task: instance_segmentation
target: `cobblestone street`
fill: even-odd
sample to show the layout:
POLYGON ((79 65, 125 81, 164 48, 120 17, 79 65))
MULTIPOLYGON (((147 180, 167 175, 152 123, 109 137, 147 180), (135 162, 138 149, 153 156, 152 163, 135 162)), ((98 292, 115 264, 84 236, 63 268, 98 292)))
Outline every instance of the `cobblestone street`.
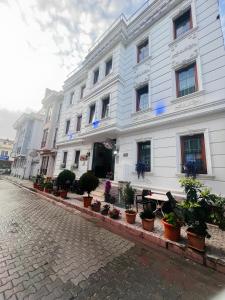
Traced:
POLYGON ((80 299, 174 299, 211 299, 225 288, 225 276, 221 274, 186 260, 173 254, 169 255, 161 249, 157 251, 145 247, 115 234, 101 227, 96 220, 88 220, 79 213, 72 213, 50 203, 41 198, 6 181, 0 179, 0 300, 11 299, 63 299, 67 300, 80 299))

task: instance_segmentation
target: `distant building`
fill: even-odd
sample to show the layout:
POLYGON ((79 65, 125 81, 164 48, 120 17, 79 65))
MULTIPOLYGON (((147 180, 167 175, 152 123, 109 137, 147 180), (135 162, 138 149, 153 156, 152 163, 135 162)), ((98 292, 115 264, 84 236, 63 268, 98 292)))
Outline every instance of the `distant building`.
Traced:
POLYGON ((43 127, 42 138, 40 146, 40 150, 39 152, 41 157, 40 166, 40 174, 48 177, 52 177, 54 169, 56 156, 57 152, 56 146, 56 142, 58 134, 58 129, 61 109, 63 98, 63 93, 55 91, 48 89, 46 89, 45 97, 42 101, 43 106, 41 111, 45 114, 43 127))
POLYGON ((12 140, 6 139, 0 139, 0 171, 4 170, 8 170, 8 172, 11 168, 11 165, 13 161, 12 155, 13 145, 14 142, 12 140))
POLYGON ((16 129, 16 136, 13 148, 12 157, 13 155, 14 161, 12 167, 11 175, 17 176, 21 178, 28 179, 32 177, 32 176, 36 176, 39 171, 40 158, 40 154, 38 152, 39 147, 42 135, 43 127, 43 115, 40 113, 24 113, 16 122, 14 125, 14 129, 16 129))

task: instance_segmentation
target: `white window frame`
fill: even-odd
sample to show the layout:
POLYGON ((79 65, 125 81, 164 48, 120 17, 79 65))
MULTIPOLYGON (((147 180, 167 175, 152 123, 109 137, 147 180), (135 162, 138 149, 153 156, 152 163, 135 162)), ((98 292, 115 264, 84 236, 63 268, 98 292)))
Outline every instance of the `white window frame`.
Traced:
POLYGON ((150 81, 147 81, 143 82, 139 84, 134 86, 133 93, 133 108, 132 110, 134 114, 137 113, 142 113, 147 112, 150 108, 151 110, 151 95, 150 90, 151 92, 150 85, 150 81), (145 86, 146 85, 148 85, 148 108, 144 110, 141 110, 137 111, 136 108, 137 95, 136 91, 141 88, 145 86))
POLYGON ((104 71, 105 69, 104 77, 108 77, 109 75, 113 73, 113 56, 111 56, 106 60, 105 61, 104 67, 105 65, 104 71), (111 59, 112 61, 112 67, 110 72, 106 75, 106 69, 107 61, 108 63, 111 59))
POLYGON ((103 120, 104 120, 110 117, 110 110, 111 104, 110 106, 111 100, 111 94, 107 94, 103 96, 102 96, 100 100, 100 119, 103 120), (103 101, 107 98, 109 98, 109 107, 108 116, 104 118, 102 118, 103 101))
POLYGON ((154 170, 154 141, 153 137, 139 137, 141 138, 136 138, 133 143, 134 155, 134 170, 132 171, 136 172, 136 168, 138 153, 138 143, 143 142, 145 142, 150 141, 151 149, 151 159, 150 172, 145 172, 148 174, 152 174, 154 170))

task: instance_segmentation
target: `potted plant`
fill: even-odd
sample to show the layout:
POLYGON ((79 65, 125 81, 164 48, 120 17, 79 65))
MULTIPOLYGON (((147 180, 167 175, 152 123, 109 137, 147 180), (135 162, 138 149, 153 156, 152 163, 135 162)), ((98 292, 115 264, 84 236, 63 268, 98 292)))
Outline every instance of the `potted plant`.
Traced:
POLYGON ((110 209, 110 205, 106 204, 107 205, 104 205, 101 211, 101 214, 104 215, 108 215, 110 209))
POLYGON ((71 185, 75 179, 75 174, 69 170, 66 169, 59 173, 59 174, 56 180, 56 183, 59 191, 62 198, 66 198, 67 196, 68 191, 71 185))
POLYGON ((164 237, 169 240, 177 242, 180 238, 180 235, 182 223, 181 219, 177 216, 175 212, 171 212, 165 215, 162 221, 164 226, 164 237))
POLYGON ((109 210, 109 214, 110 218, 115 219, 119 219, 120 215, 120 210, 119 210, 115 208, 111 209, 113 210, 109 210))
POLYGON ((205 249, 205 238, 211 238, 208 232, 207 221, 209 220, 210 212, 210 208, 212 203, 211 198, 209 195, 209 189, 202 189, 203 187, 202 183, 195 179, 196 178, 189 177, 183 178, 180 181, 181 186, 184 187, 186 194, 186 199, 180 204, 183 209, 185 223, 188 225, 187 234, 188 246, 196 250, 203 252, 205 249))
POLYGON ((99 183, 99 179, 90 171, 89 171, 85 173, 80 177, 79 183, 81 188, 84 192, 87 192, 88 196, 83 196, 84 206, 84 207, 88 208, 87 207, 91 206, 91 202, 93 198, 93 197, 90 196, 90 193, 96 189, 98 187, 99 183))
POLYGON ((140 217, 142 220, 142 225, 144 230, 148 231, 152 231, 154 229, 154 225, 155 215, 152 210, 151 208, 147 207, 140 213, 140 217))
POLYGON ((47 193, 51 193, 53 189, 53 183, 51 181, 47 181, 45 184, 45 192, 47 193))
POLYGON ((100 212, 101 206, 101 202, 97 200, 95 202, 91 204, 91 209, 96 212, 100 212))
POLYGON ((136 219, 136 216, 137 212, 131 208, 134 203, 134 198, 136 190, 132 188, 131 184, 129 181, 122 190, 121 195, 123 200, 125 204, 126 209, 125 211, 126 219, 127 223, 132 224, 134 224, 136 219))
POLYGON ((105 183, 105 190, 104 194, 105 202, 110 202, 110 197, 111 197, 110 193, 111 187, 111 183, 108 179, 105 183))

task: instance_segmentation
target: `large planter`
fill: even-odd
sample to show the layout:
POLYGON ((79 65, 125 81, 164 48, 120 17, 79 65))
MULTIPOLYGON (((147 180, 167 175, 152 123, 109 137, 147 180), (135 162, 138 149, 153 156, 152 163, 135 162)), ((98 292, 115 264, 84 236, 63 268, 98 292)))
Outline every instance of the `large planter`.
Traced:
POLYGON ((142 219, 142 225, 144 230, 149 231, 153 231, 154 227, 154 218, 152 219, 142 219))
POLYGON ((38 189, 38 183, 34 182, 33 184, 33 188, 38 189))
POLYGON ((84 207, 87 208, 91 206, 91 204, 93 197, 85 196, 83 198, 84 207))
POLYGON ((45 192, 50 194, 52 191, 51 189, 45 188, 45 192))
POLYGON ((134 224, 136 219, 136 214, 138 213, 134 212, 131 212, 133 213, 125 211, 126 219, 127 223, 132 224, 134 224))
POLYGON ((181 227, 175 227, 172 225, 168 223, 164 220, 162 220, 162 221, 164 225, 164 236, 165 238, 170 240, 173 241, 177 242, 180 238, 180 235, 181 227))
POLYGON ((187 230, 187 237, 188 243, 188 247, 192 248, 201 252, 204 252, 205 250, 205 237, 200 236, 194 233, 189 230, 187 230))
POLYGON ((60 196, 61 198, 66 199, 67 197, 67 191, 63 190, 60 191, 60 196))

